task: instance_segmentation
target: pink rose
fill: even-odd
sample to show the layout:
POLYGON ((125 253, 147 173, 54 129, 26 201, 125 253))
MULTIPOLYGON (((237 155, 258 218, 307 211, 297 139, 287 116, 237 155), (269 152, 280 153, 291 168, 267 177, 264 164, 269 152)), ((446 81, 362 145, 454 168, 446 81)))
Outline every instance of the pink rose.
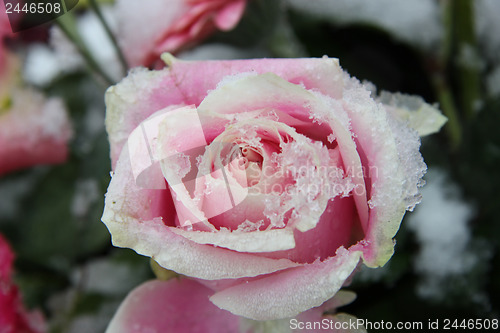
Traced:
POLYGON ((397 95, 388 107, 375 101, 366 87, 343 72, 336 59, 275 59, 185 62, 164 55, 169 68, 158 71, 136 69, 119 84, 109 89, 106 95, 107 112, 106 119, 114 173, 108 190, 102 219, 111 233, 114 245, 129 248, 154 259, 163 267, 197 279, 215 291, 209 299, 221 309, 256 320, 267 320, 290 317, 319 305, 334 296, 350 276, 360 260, 370 267, 383 266, 392 255, 395 235, 406 210, 411 210, 420 199, 418 190, 426 167, 419 152, 420 141, 417 131, 430 133, 439 129, 444 121, 438 111, 423 102, 413 103, 419 110, 413 116, 397 95))
POLYGON ((17 288, 13 283, 11 278, 14 255, 4 237, 0 233, 0 331, 3 333, 38 333, 45 332, 45 324, 41 313, 37 312, 28 313, 25 309, 21 301, 21 296, 17 288))
MULTIPOLYGON (((108 326, 106 333, 159 332, 166 333, 170 332, 181 333, 252 333, 262 332, 262 324, 245 318, 236 316, 213 305, 209 300, 212 290, 192 280, 183 278, 166 281, 155 280, 147 282, 133 290, 124 301, 108 326)), ((348 328, 349 318, 355 322, 356 318, 345 314, 339 315, 332 314, 336 308, 351 302, 356 296, 351 292, 343 292, 322 305, 300 314, 297 318, 265 323, 268 332, 278 332, 291 331, 290 327, 298 332, 340 332, 335 326, 348 328), (305 329, 306 323, 324 323, 323 329, 305 329), (324 315, 327 310, 329 314, 324 315)), ((341 332, 363 332, 360 326, 360 330, 352 330, 346 329, 341 332)))
POLYGON ((239 21, 245 8, 246 0, 173 0, 169 1, 155 0, 146 2, 131 0, 118 0, 116 10, 116 14, 118 21, 118 32, 120 44, 131 67, 142 65, 149 66, 159 59, 162 52, 176 52, 210 35, 216 30, 228 31, 234 28, 239 21))
POLYGON ((16 170, 40 164, 55 164, 64 162, 69 154, 67 145, 72 133, 70 123, 63 102, 54 98, 47 99, 39 93, 31 90, 14 88, 8 95, 0 95, 0 175, 16 170))

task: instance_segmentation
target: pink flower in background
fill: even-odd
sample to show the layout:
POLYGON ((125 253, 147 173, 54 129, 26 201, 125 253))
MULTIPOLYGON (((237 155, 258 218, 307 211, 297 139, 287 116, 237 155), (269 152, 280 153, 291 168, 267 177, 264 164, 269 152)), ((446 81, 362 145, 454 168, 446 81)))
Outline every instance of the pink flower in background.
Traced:
POLYGON ((134 70, 124 81, 108 90, 106 124, 109 136, 114 174, 108 189, 103 217, 116 246, 129 247, 141 254, 152 257, 163 267, 197 279, 215 292, 209 299, 218 307, 251 319, 266 320, 291 317, 320 305, 335 295, 348 279, 361 260, 370 267, 383 266, 393 254, 395 235, 406 210, 411 210, 420 200, 418 189, 426 167, 419 152, 420 140, 417 132, 430 133, 437 131, 445 121, 438 111, 422 102, 414 116, 404 105, 384 105, 374 101, 368 88, 343 72, 336 59, 274 59, 186 62, 165 55, 168 67, 160 71, 134 70), (426 122, 420 121, 424 109, 426 122))
POLYGON ((67 144, 71 136, 71 128, 65 108, 61 100, 54 98, 47 99, 42 94, 21 86, 20 73, 20 60, 5 48, 4 37, 13 36, 3 1, 0 1, 0 129, 0 176, 9 172, 39 164, 52 164, 65 162, 68 152, 67 144))
POLYGON ((3 97, 0 109, 0 175, 16 170, 40 164, 55 164, 64 162, 67 158, 68 152, 68 142, 72 134, 71 126, 64 106, 61 100, 54 98, 47 99, 39 93, 28 89, 15 89, 8 95, 3 97))
POLYGON ((13 283, 11 278, 14 255, 8 244, 2 235, 0 235, 0 332, 5 333, 38 333, 45 332, 45 324, 41 313, 37 312, 28 313, 25 309, 21 301, 21 296, 17 288, 13 283))
POLYGON ((116 7, 116 14, 118 21, 118 34, 121 46, 131 67, 142 65, 148 66, 159 60, 160 56, 163 52, 176 52, 205 38, 217 30, 227 31, 235 27, 244 11, 247 0, 175 0, 171 1, 155 0, 146 2, 131 0, 118 0, 116 7))
MULTIPOLYGON (((193 280, 183 278, 166 281, 155 280, 147 282, 138 287, 129 294, 122 304, 112 320, 106 332, 113 333, 150 332, 173 333, 252 333, 263 332, 258 322, 239 317, 218 308, 209 301, 209 297, 214 291, 193 280)), ((326 319, 333 328, 335 323, 357 318, 347 315, 334 315, 333 313, 336 308, 351 302, 355 296, 350 292, 345 292, 320 306, 299 315, 292 323, 319 322, 326 319), (327 310, 330 314, 324 315, 327 310)), ((289 319, 279 322, 267 323, 268 332, 276 332, 291 331, 289 319)), ((310 330, 298 329, 297 332, 340 332, 340 330, 328 329, 310 330)), ((363 332, 364 330, 350 330, 346 329, 341 332, 363 332)))

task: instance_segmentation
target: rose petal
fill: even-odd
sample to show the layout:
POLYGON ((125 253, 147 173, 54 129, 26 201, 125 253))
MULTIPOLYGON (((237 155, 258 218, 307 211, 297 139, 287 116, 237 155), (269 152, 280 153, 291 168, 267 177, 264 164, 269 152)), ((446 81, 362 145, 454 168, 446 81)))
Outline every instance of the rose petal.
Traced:
POLYGON ((133 290, 123 302, 107 328, 106 333, 160 332, 165 333, 206 333, 214 333, 225 332, 230 333, 239 332, 239 324, 240 318, 216 307, 208 300, 213 291, 196 282, 188 279, 172 279, 168 281, 153 280, 145 283, 133 290))
POLYGON ((378 101, 384 104, 390 115, 397 118, 407 123, 407 126, 416 130, 421 137, 435 133, 437 133, 447 121, 447 118, 436 108, 426 103, 421 97, 383 91, 378 99, 378 101))
POLYGON ((220 247, 226 248, 240 252, 249 252, 253 253, 279 251, 292 249, 295 247, 295 243, 293 230, 289 229, 279 229, 247 232, 243 231, 229 231, 224 229, 217 232, 206 232, 186 231, 179 229, 171 229, 173 232, 199 244, 211 244, 220 247))
POLYGON ((363 258, 368 266, 373 267, 380 266, 386 263, 392 255, 394 250, 394 243, 392 239, 399 228, 401 221, 408 206, 407 199, 410 192, 414 191, 418 193, 417 187, 426 168, 418 149, 420 145, 419 137, 405 126, 395 124, 384 108, 374 102, 370 95, 370 91, 353 78, 345 80, 344 107, 350 112, 352 131, 359 134, 356 139, 359 153, 367 169, 361 170, 371 184, 367 185, 370 198, 370 217, 365 239, 367 243, 363 242, 364 252, 363 258), (410 170, 405 170, 407 165, 410 170))
POLYGON ((246 0, 235 0, 237 1, 232 1, 216 14, 215 19, 215 25, 221 30, 225 31, 233 29, 239 21, 245 9, 246 4, 246 0))
POLYGON ((336 198, 329 202, 316 227, 305 232, 295 231, 295 240, 296 246, 291 250, 262 254, 270 258, 287 258, 298 263, 313 263, 316 259, 324 260, 332 256, 340 246, 356 242, 361 236, 360 226, 355 224, 355 205, 352 197, 336 198))
POLYGON ((216 293, 209 299, 216 305, 235 314, 256 320, 268 320, 295 316, 301 312, 320 305, 327 300, 333 297, 358 264, 361 253, 356 251, 349 251, 344 248, 339 248, 335 256, 322 262, 318 262, 289 270, 256 280, 234 286, 216 293))

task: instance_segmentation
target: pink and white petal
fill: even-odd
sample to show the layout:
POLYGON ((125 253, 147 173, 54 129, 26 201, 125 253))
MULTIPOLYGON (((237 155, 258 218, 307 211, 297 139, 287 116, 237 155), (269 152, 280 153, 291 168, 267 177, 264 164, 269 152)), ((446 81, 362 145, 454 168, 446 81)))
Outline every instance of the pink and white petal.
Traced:
POLYGON ((213 295, 210 299, 215 305, 232 313, 256 320, 269 320, 282 318, 293 317, 304 311, 320 305, 335 295, 356 267, 362 254, 358 251, 349 251, 342 247, 338 249, 336 255, 322 262, 318 261, 312 264, 292 269, 228 288, 213 295))
POLYGON ((187 279, 172 279, 168 281, 155 280, 144 283, 132 291, 123 302, 108 326, 106 333, 160 332, 165 333, 232 333, 239 332, 240 318, 213 305, 208 299, 213 291, 194 281, 187 279))
POLYGON ((364 253, 363 257, 367 266, 374 267, 384 265, 392 255, 394 246, 393 238, 399 228, 402 219, 410 201, 414 204, 418 201, 418 187, 421 183, 421 178, 425 172, 426 167, 419 152, 420 141, 416 132, 409 129, 401 123, 396 124, 381 105, 374 102, 370 96, 370 92, 355 79, 346 79, 346 89, 344 95, 344 107, 349 111, 353 132, 358 133, 356 141, 365 166, 374 166, 363 172, 369 179, 367 188, 370 198, 369 205, 371 206, 369 224, 365 239, 368 245, 364 246, 364 253))
MULTIPOLYGON (((133 177, 128 154, 128 148, 124 148, 106 195, 105 207, 102 220, 108 226, 114 246, 131 248, 140 254, 154 258, 162 266, 182 274, 208 280, 215 279, 248 277, 266 274, 300 265, 286 259, 275 260, 244 253, 240 253, 208 245, 197 244, 173 232, 169 226, 174 226, 176 213, 170 191, 143 189, 136 184, 133 177)), ((160 175, 157 181, 165 181, 160 175)))
POLYGON ((199 244, 209 244, 229 249, 240 252, 254 253, 280 251, 292 249, 295 247, 294 232, 290 229, 276 229, 259 231, 259 230, 249 232, 236 230, 232 231, 225 229, 216 232, 186 231, 179 229, 171 229, 173 232, 199 244))
POLYGON ((137 128, 139 124, 158 111, 165 109, 172 110, 176 109, 187 104, 184 100, 181 95, 168 93, 173 89, 173 83, 169 81, 165 71, 150 71, 143 68, 137 68, 130 71, 129 75, 117 85, 110 87, 107 91, 105 96, 106 106, 106 118, 105 122, 111 149, 112 166, 115 166, 121 151, 132 131, 137 128))
POLYGON ((417 96, 409 95, 398 93, 392 93, 383 91, 377 100, 379 102, 383 104, 389 115, 398 119, 407 124, 407 126, 417 131, 421 137, 435 133, 437 133, 447 121, 447 119, 436 107, 426 103, 421 97, 417 96))

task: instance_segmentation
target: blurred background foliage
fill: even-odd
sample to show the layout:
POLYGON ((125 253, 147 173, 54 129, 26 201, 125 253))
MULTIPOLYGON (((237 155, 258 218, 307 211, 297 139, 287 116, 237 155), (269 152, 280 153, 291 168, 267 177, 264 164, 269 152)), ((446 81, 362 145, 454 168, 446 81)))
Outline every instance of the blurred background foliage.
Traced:
MULTIPOLYGON (((500 45, 498 24, 489 24, 488 8, 500 9, 493 1, 449 0, 437 1, 404 1, 406 5, 397 5, 397 1, 378 1, 378 10, 373 4, 362 10, 346 1, 316 1, 276 1, 254 0, 249 2, 244 18, 233 31, 217 33, 197 47, 179 54, 180 58, 320 57, 326 55, 339 58, 343 68, 358 79, 372 82, 380 90, 420 95, 429 103, 438 103, 450 120, 443 132, 423 139, 422 152, 429 169, 429 186, 434 179, 441 185, 429 188, 429 196, 434 197, 439 190, 442 205, 426 211, 425 190, 423 203, 406 216, 397 235, 395 254, 385 267, 377 270, 361 269, 349 288, 358 294, 357 300, 341 310, 370 321, 423 321, 440 318, 498 318, 500 307, 496 296, 500 295, 500 221, 498 217, 500 186, 500 81, 495 73, 500 67, 500 55, 492 45, 500 45), (426 245, 439 250, 427 260, 439 260, 440 253, 449 250, 447 264, 456 265, 456 269, 430 270, 421 254, 426 245), (433 215, 450 221, 425 233, 418 226, 420 220, 433 215), (391 15, 402 15, 394 22, 404 22, 391 25, 391 15), (459 233, 457 239, 447 240, 447 234, 459 233), (453 214, 453 208, 462 207, 462 215, 453 214), (427 233, 435 233, 432 240, 427 233)), ((122 299, 135 286, 152 277, 148 259, 137 255, 133 251, 113 248, 106 228, 100 221, 110 169, 109 148, 103 122, 105 109, 103 98, 106 85, 86 68, 60 73, 51 83, 38 86, 48 94, 63 98, 71 115, 75 132, 69 160, 63 165, 38 167, 10 174, 0 179, 0 231, 8 237, 17 255, 15 276, 29 308, 41 308, 49 319, 52 332, 98 332, 103 330, 122 299)), ((24 44, 32 41, 47 42, 49 25, 22 32, 24 44)), ((76 18, 90 9, 82 1, 74 14, 76 18)))

